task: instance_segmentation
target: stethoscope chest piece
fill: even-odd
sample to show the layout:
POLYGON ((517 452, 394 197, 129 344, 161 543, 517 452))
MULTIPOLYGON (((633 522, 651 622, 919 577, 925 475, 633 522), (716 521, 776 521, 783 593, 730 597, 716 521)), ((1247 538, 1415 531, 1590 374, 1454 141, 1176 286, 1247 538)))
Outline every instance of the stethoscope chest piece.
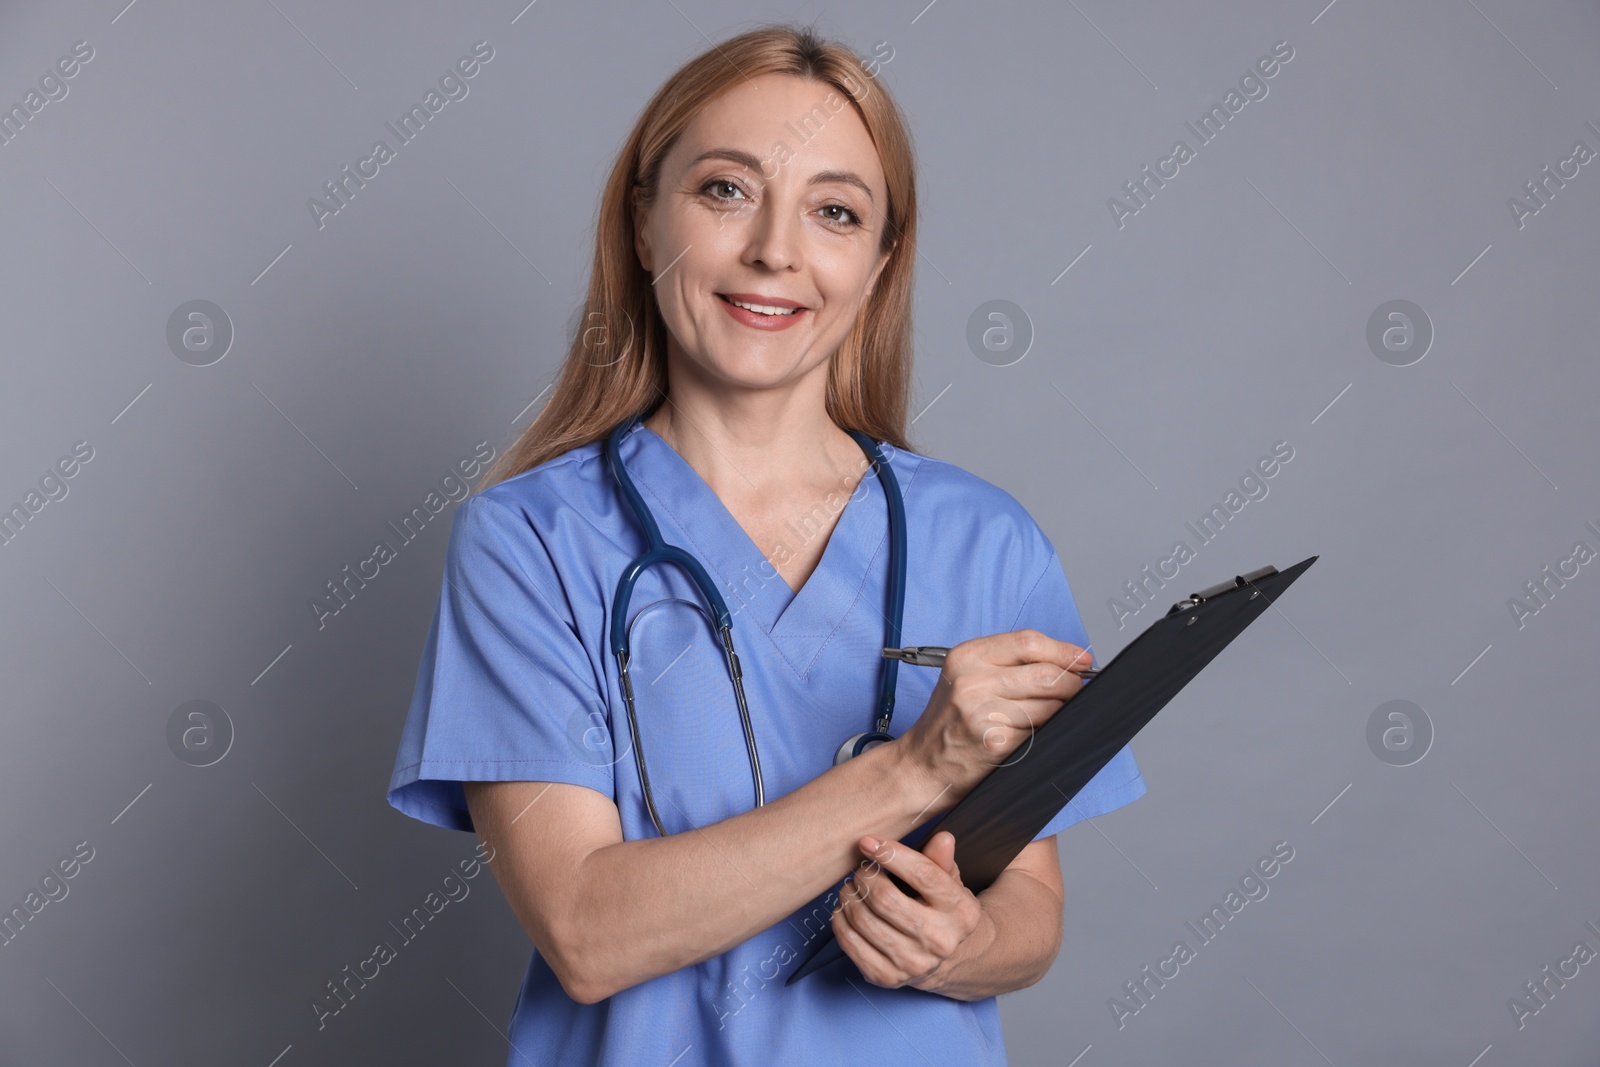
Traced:
POLYGON ((841 765, 851 758, 877 746, 894 740, 889 734, 878 732, 856 734, 843 742, 837 751, 833 761, 835 766, 841 765))

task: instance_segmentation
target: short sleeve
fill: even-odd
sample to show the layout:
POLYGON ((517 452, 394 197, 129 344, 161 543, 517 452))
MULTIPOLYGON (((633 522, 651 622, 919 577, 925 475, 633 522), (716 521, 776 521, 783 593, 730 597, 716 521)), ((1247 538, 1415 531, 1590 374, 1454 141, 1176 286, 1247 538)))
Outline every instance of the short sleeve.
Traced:
MULTIPOLYGON (((1011 629, 1034 629, 1054 638, 1096 651, 1091 646, 1058 556, 1041 531, 1035 535, 1043 541, 1049 555, 1043 569, 1026 597, 1011 629)), ((1146 793, 1146 787, 1130 746, 1123 746, 1033 840, 1043 840, 1082 820, 1107 813, 1132 801, 1146 793)), ((1102 657, 1095 654, 1096 663, 1102 662, 1102 657)), ((1085 685, 1094 685, 1092 678, 1085 685)))
POLYGON ((599 737, 609 747, 605 702, 594 662, 582 644, 554 562, 529 520, 519 511, 479 494, 461 503, 454 514, 438 601, 424 648, 387 795, 389 803, 404 814, 438 826, 471 832, 473 827, 461 785, 463 781, 532 780, 582 784, 613 798, 612 759, 590 740, 599 737))

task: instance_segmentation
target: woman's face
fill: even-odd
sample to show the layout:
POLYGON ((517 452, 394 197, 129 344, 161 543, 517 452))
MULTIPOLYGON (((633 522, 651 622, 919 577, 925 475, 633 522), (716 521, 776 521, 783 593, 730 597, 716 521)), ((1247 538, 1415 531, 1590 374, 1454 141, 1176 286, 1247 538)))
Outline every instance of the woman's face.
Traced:
POLYGON ((848 99, 829 85, 779 73, 747 80, 710 103, 685 130, 663 161, 656 198, 637 228, 636 251, 653 278, 656 300, 669 332, 669 354, 678 367, 723 386, 766 388, 790 384, 824 365, 852 327, 888 256, 878 254, 888 194, 875 146, 848 99), (765 311, 740 310, 730 299, 767 306, 765 311), (789 315, 768 314, 774 307, 800 308, 789 315))

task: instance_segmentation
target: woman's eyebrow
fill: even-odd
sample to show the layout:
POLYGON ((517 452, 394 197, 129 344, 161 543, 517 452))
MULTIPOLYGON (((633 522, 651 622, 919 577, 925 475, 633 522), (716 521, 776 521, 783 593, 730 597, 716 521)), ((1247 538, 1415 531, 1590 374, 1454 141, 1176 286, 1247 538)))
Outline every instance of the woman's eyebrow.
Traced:
MULTIPOLYGON (((707 159, 720 159, 736 163, 758 173, 764 174, 762 161, 750 152, 734 148, 713 148, 702 153, 690 162, 690 169, 707 159)), ((865 181, 853 172, 845 170, 825 170, 812 175, 808 182, 809 185, 841 183, 858 187, 875 205, 875 198, 871 189, 865 181)))
POLYGON ((841 170, 829 170, 816 173, 809 180, 808 184, 844 183, 858 187, 868 198, 870 202, 876 203, 872 191, 865 181, 852 172, 841 170))

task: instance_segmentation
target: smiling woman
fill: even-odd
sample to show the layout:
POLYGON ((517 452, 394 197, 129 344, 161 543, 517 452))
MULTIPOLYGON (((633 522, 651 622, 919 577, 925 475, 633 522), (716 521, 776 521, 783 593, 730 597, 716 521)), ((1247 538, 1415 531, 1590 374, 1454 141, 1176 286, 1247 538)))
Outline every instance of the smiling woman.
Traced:
POLYGON ((1062 878, 1053 835, 1073 822, 1128 803, 1145 790, 1131 752, 1124 748, 981 895, 963 886, 949 833, 919 837, 1079 691, 1089 643, 1054 546, 1014 498, 964 470, 913 451, 906 439, 916 227, 915 165, 902 115, 853 54, 802 29, 772 26, 721 42, 673 74, 644 109, 602 192, 589 293, 550 402, 454 515, 444 574, 390 784, 389 802, 414 818, 479 835, 496 850, 495 878, 535 948, 510 1025, 510 1063, 840 1064, 869 1053, 876 1064, 1005 1064, 996 995, 1040 980, 1061 946, 1062 878), (790 941, 830 924, 849 959, 791 986, 777 982, 799 960, 790 941), (951 645, 942 672, 899 670, 881 651, 891 642, 951 645), (917 889, 916 899, 885 878, 837 889, 863 860, 917 889))

